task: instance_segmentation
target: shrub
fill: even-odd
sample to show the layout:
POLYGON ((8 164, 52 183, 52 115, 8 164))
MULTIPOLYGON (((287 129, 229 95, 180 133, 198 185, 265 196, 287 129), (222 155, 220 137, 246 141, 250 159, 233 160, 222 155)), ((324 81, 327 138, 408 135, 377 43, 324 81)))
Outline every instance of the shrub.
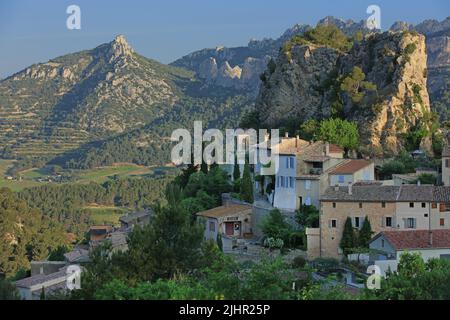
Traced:
POLYGON ((292 264, 294 268, 296 268, 303 269, 306 264, 306 260, 305 258, 301 256, 298 256, 294 258, 292 264))

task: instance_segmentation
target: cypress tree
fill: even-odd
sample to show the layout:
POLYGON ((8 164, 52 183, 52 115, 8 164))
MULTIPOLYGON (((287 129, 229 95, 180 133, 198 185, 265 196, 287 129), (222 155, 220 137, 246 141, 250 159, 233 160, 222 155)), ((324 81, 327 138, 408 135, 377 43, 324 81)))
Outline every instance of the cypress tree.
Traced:
POLYGON ((366 216, 361 229, 359 233, 358 241, 359 247, 366 248, 370 247, 369 246, 369 243, 372 237, 373 233, 370 222, 367 216, 366 216))
POLYGON ((244 201, 248 202, 249 203, 253 203, 254 199, 253 190, 253 184, 250 172, 250 167, 247 161, 245 162, 242 180, 241 185, 241 195, 244 201))
POLYGON ((233 180, 236 181, 241 178, 240 169, 240 167, 237 160, 237 156, 236 155, 235 160, 233 172, 233 180))
POLYGON ((348 217, 346 220, 344 227, 342 238, 340 244, 341 249, 344 251, 344 254, 348 254, 349 249, 354 248, 356 243, 355 239, 355 235, 352 224, 351 219, 348 217))

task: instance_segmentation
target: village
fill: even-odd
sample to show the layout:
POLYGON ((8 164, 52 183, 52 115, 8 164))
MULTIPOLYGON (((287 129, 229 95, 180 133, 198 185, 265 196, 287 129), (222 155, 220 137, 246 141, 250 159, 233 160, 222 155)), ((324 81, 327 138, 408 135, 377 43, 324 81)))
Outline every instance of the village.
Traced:
MULTIPOLYGON (((373 160, 345 156, 344 150, 336 145, 319 141, 311 142, 287 135, 278 142, 276 158, 278 171, 274 171, 273 167, 256 163, 252 171, 254 203, 247 203, 232 193, 222 194, 222 205, 196 214, 200 222, 204 224, 204 240, 219 241, 223 252, 240 260, 257 260, 266 255, 281 256, 292 263, 297 257, 310 261, 348 261, 349 265, 342 264, 333 269, 344 275, 342 281, 351 290, 363 289, 368 276, 366 269, 371 266, 376 266, 382 276, 395 271, 403 252, 419 252, 425 261, 432 258, 450 259, 450 147, 445 147, 442 156, 441 169, 417 168, 414 174, 393 174, 390 180, 380 180, 379 165, 373 160), (261 225, 275 210, 280 213, 287 223, 304 232, 305 238, 302 246, 285 250, 277 239, 268 239, 261 225), (343 248, 343 238, 349 223, 353 232, 360 232, 369 222, 371 231, 366 250, 353 251, 343 248), (318 222, 314 225, 299 225, 296 217, 302 208, 316 208, 319 212, 318 222), (436 180, 442 182, 434 185, 424 183, 418 178, 425 174, 435 176, 436 180), (352 261, 361 267, 358 272, 351 268, 352 261)), ((143 227, 151 222, 153 211, 149 210, 132 212, 120 218, 120 226, 104 225, 94 225, 89 228, 88 243, 76 245, 73 250, 64 254, 64 261, 32 261, 31 266, 31 276, 15 283, 22 299, 39 299, 43 291, 47 294, 65 288, 68 277, 67 268, 71 265, 82 265, 89 262, 91 252, 102 243, 110 243, 113 252, 127 251, 127 236, 137 226, 143 227)), ((235 177, 236 165, 221 165, 222 169, 227 172, 231 183, 235 177)), ((421 151, 415 151, 412 157, 425 157, 421 151)), ((319 279, 325 276, 319 272, 314 274, 319 279)), ((240 165, 239 174, 243 172, 243 165, 240 165)), ((266 151, 270 154, 271 146, 266 151)))

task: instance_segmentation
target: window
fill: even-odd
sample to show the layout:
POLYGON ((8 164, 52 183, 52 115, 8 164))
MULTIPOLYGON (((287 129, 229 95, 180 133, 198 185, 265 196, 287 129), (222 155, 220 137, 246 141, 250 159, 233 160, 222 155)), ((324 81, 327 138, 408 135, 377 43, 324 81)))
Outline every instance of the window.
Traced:
POLYGON ((354 226, 355 228, 359 228, 360 226, 360 219, 359 217, 355 217, 354 220, 354 226))
POLYGON ((410 202, 409 205, 410 208, 414 208, 414 203, 412 202, 410 202))
POLYGON ((385 220, 385 226, 388 227, 392 227, 392 217, 386 217, 385 220))
POLYGON ((284 188, 285 186, 285 178, 283 175, 281 178, 281 187, 284 188))
POLYGON ((359 208, 362 208, 363 205, 361 204, 363 203, 359 203, 359 208))
POLYGON ((290 163, 290 168, 292 168, 293 170, 294 166, 294 158, 292 157, 289 159, 290 163))
POLYGON ((209 229, 211 232, 215 232, 215 223, 214 222, 210 222, 209 225, 209 229))
POLYGON ((445 220, 446 219, 442 218, 440 220, 440 226, 445 226, 445 220))
POLYGON ((336 203, 334 203, 332 204, 333 208, 336 208, 336 203))
POLYGON ((340 183, 344 183, 345 181, 345 177, 343 175, 339 175, 338 178, 338 182, 340 183))
POLYGON ((428 216, 427 212, 426 214, 425 212, 424 217, 427 218, 428 216))
POLYGON ((423 203, 421 204, 422 208, 426 208, 426 203, 423 203))
POLYGON ((445 167, 448 168, 450 167, 450 159, 445 159, 445 167))
POLYGON ((307 190, 311 190, 311 180, 305 180, 305 189, 307 190))
POLYGON ((337 228, 337 220, 333 219, 332 221, 331 219, 331 228, 337 228))
POLYGON ((382 202, 381 206, 382 204, 382 208, 386 208, 386 203, 384 202, 382 202))
POLYGON ((406 223, 406 228, 413 229, 417 228, 416 227, 416 219, 414 218, 407 218, 406 223))
POLYGON ((286 168, 289 168, 289 158, 286 158, 286 168))
POLYGON ((432 203, 431 207, 432 205, 432 209, 437 209, 437 203, 432 203))
POLYGON ((306 198, 305 205, 310 206, 311 206, 311 197, 307 196, 309 197, 306 198))
POLYGON ((290 188, 295 188, 295 178, 294 177, 290 177, 289 179, 290 183, 290 188))

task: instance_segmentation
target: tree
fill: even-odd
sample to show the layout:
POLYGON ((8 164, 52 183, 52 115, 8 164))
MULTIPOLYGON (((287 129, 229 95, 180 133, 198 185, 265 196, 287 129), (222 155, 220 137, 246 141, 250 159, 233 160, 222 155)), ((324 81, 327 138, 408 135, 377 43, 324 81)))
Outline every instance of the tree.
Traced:
POLYGON ((245 201, 249 203, 254 203, 253 184, 252 179, 250 171, 250 167, 247 161, 246 162, 244 166, 244 170, 241 185, 241 195, 244 201, 245 201))
POLYGON ((65 259, 64 254, 68 252, 69 251, 67 247, 68 246, 59 246, 59 247, 52 251, 51 250, 49 257, 46 259, 49 261, 64 261, 65 259))
POLYGON ((223 244, 222 237, 220 233, 221 232, 218 232, 216 241, 217 243, 217 245, 221 252, 222 250, 223 252, 223 244))
POLYGON ((369 243, 372 237, 373 233, 371 226, 370 221, 367 216, 366 216, 358 236, 358 243, 359 247, 363 248, 367 248, 369 247, 369 243))
POLYGON ((319 127, 319 123, 318 121, 314 119, 310 119, 303 123, 300 127, 300 136, 304 139, 308 141, 310 141, 314 139, 319 127))
POLYGON ((329 119, 321 122, 320 125, 317 136, 318 140, 326 141, 330 143, 336 144, 347 150, 356 150, 359 145, 359 138, 358 127, 356 123, 347 121, 339 119, 329 119))
POLYGON ((348 254, 350 249, 354 248, 356 245, 355 232, 354 232, 351 220, 348 216, 345 222, 343 233, 340 244, 341 249, 344 251, 344 254, 348 254))
POLYGON ((240 179, 241 178, 240 167, 240 166, 237 160, 237 155, 235 158, 235 161, 233 169, 233 180, 236 181, 240 179))
POLYGON ((17 300, 19 299, 19 295, 14 285, 9 281, 0 277, 0 301, 3 300, 17 300))
POLYGON ((309 206, 303 204, 299 209, 297 212, 296 217, 297 223, 305 227, 312 228, 318 228, 319 226, 319 218, 320 214, 318 209, 314 206, 313 205, 309 206))
POLYGON ((361 102, 364 97, 365 91, 374 91, 378 88, 371 82, 364 81, 366 76, 360 67, 355 66, 352 70, 352 72, 343 79, 341 86, 341 90, 349 95, 353 103, 357 104, 361 102))
POLYGON ((265 236, 269 237, 267 238, 282 239, 285 244, 289 243, 290 236, 293 231, 293 227, 287 222, 282 214, 278 209, 275 209, 270 212, 268 217, 267 217, 262 221, 261 228, 265 236))

